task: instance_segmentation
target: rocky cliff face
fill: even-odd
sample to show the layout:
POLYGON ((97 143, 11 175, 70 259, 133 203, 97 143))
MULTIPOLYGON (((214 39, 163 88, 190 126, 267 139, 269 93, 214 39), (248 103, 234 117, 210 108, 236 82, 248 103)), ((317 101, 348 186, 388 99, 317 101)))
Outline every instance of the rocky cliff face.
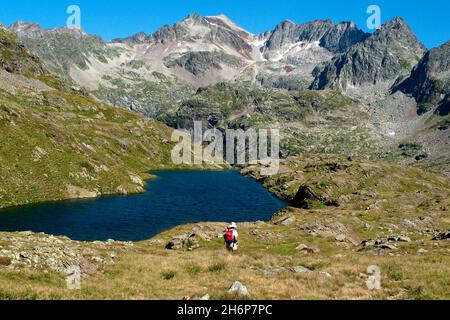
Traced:
POLYGON ((16 36, 3 29, 0 29, 0 68, 10 73, 19 74, 33 74, 42 75, 46 73, 41 64, 39 58, 29 53, 26 49, 24 45, 17 42, 16 36))
POLYGON ((358 43, 351 47, 344 53, 335 57, 332 61, 315 70, 315 80, 312 85, 313 89, 336 88, 346 89, 344 88, 366 85, 373 85, 382 82, 395 80, 401 75, 408 74, 425 52, 425 48, 418 40, 404 20, 400 18, 396 18, 383 25, 380 29, 361 43, 358 43))
POLYGON ((450 89, 450 41, 441 46, 430 50, 425 55, 414 69, 408 78, 394 86, 394 92, 398 90, 413 96, 418 103, 418 113, 422 114, 435 108, 437 114, 441 115, 445 115, 449 114, 450 89))
POLYGON ((355 24, 350 22, 345 22, 334 25, 330 20, 319 20, 309 23, 297 25, 289 20, 287 20, 280 24, 271 32, 265 35, 267 40, 263 49, 265 55, 268 59, 280 54, 279 50, 291 46, 295 46, 304 43, 311 44, 315 44, 333 53, 341 53, 346 51, 351 45, 363 41, 368 35, 357 28, 355 24))

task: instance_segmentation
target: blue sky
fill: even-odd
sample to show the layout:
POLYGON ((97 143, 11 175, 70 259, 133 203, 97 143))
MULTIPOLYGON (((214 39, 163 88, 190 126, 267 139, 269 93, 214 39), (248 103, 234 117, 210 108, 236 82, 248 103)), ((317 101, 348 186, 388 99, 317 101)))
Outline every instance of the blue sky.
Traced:
POLYGON ((369 5, 376 4, 381 8, 383 22, 397 16, 405 18, 421 41, 430 49, 450 40, 450 1, 446 0, 332 0, 189 0, 128 0, 124 1, 110 0, 17 0, 2 3, 0 9, 0 22, 7 25, 17 20, 36 22, 41 24, 45 28, 51 28, 65 25, 67 17, 66 8, 74 4, 80 6, 82 13, 82 27, 86 32, 99 35, 106 40, 119 37, 125 37, 140 31, 151 33, 164 24, 172 24, 182 19, 192 12, 196 12, 202 15, 215 15, 223 13, 250 32, 257 33, 273 29, 275 25, 286 19, 290 19, 297 23, 306 22, 317 19, 331 19, 335 22, 344 21, 354 21, 361 28, 367 31, 366 22, 368 16, 365 11, 369 5))

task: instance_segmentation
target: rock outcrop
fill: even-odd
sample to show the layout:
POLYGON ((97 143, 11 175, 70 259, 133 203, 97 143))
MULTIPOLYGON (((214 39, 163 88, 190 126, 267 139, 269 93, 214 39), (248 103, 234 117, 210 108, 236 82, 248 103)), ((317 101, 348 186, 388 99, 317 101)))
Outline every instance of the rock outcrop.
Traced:
POLYGON ((71 267, 79 267, 82 275, 89 275, 93 273, 97 270, 114 264, 119 253, 129 251, 133 248, 133 243, 118 242, 111 240, 106 242, 84 243, 73 241, 65 237, 59 237, 43 234, 38 234, 30 232, 21 232, 17 233, 0 233, 0 271, 2 268, 13 269, 32 269, 47 272, 51 271, 63 274, 71 267))
POLYGON ((199 249, 201 241, 210 241, 214 239, 221 238, 223 235, 223 231, 220 227, 198 225, 192 229, 189 233, 177 236, 173 238, 166 244, 165 248, 169 250, 190 250, 199 249))
POLYGON ((38 57, 29 53, 25 46, 17 40, 16 36, 5 30, 0 28, 0 69, 4 70, 10 73, 23 75, 26 74, 43 75, 47 73, 42 66, 41 62, 38 57))
POLYGON ((434 240, 443 240, 450 239, 450 230, 446 231, 445 231, 437 234, 433 239, 434 240))

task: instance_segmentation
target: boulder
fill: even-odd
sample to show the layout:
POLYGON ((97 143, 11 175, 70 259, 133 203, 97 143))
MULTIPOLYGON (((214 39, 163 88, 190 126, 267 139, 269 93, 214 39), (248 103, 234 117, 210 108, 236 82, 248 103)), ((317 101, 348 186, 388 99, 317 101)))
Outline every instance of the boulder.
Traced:
POLYGON ((281 211, 279 212, 278 212, 272 216, 272 223, 276 225, 281 225, 285 226, 292 225, 296 220, 294 216, 292 216, 292 214, 286 211, 281 211))
POLYGON ((387 239, 369 239, 371 240, 366 240, 362 242, 363 247, 366 248, 374 248, 388 250, 397 250, 397 247, 394 245, 389 243, 387 239))
POLYGON ((411 242, 411 239, 409 237, 405 236, 392 236, 388 238, 388 241, 395 242, 411 242))
POLYGON ((293 217, 288 217, 283 220, 282 220, 277 223, 276 224, 284 226, 289 226, 295 223, 296 219, 293 217))
POLYGON ((236 281, 237 282, 234 282, 228 291, 229 294, 235 294, 246 297, 249 297, 250 295, 248 291, 247 287, 240 282, 236 281))
POLYGON ((315 201, 320 202, 324 202, 324 199, 313 190, 310 186, 304 185, 299 190, 294 198, 292 202, 292 206, 303 209, 311 209, 311 207, 310 203, 315 201))
POLYGON ((381 243, 383 244, 378 245, 379 250, 380 249, 393 250, 397 250, 397 247, 391 244, 385 243, 381 243))
POLYGON ((311 270, 305 267, 301 266, 294 266, 296 267, 289 268, 289 270, 295 273, 307 273, 311 272, 311 270))
POLYGON ((316 247, 309 247, 303 244, 301 244, 295 249, 302 252, 303 252, 307 254, 316 254, 320 253, 320 248, 316 247))
POLYGON ((91 191, 86 189, 71 185, 66 185, 67 189, 68 197, 71 199, 83 199, 96 198, 100 195, 98 191, 91 191))
POLYGON ((189 233, 189 234, 178 236, 174 238, 166 245, 166 249, 171 250, 179 250, 186 249, 191 250, 196 249, 200 247, 198 237, 199 236, 195 233, 189 233))
POLYGON ((130 180, 131 180, 133 184, 140 185, 138 186, 144 187, 145 183, 139 176, 130 174, 130 180))

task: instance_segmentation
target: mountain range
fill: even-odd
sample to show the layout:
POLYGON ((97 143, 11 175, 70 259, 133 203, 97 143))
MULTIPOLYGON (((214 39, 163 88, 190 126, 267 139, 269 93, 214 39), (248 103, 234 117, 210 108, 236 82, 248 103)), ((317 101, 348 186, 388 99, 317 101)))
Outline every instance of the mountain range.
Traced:
POLYGON ((129 37, 105 42, 101 38, 87 34, 81 30, 62 28, 45 30, 35 23, 17 22, 5 29, 16 34, 25 47, 42 61, 45 68, 73 87, 109 104, 139 112, 151 118, 160 120, 173 127, 186 127, 191 118, 211 119, 223 127, 245 127, 249 125, 279 126, 285 134, 283 152, 289 154, 310 151, 340 150, 343 154, 360 155, 422 165, 448 173, 450 148, 448 139, 450 88, 449 43, 427 51, 403 18, 396 18, 386 23, 373 34, 364 32, 351 22, 334 23, 328 19, 299 24, 287 20, 277 25, 273 30, 255 35, 241 28, 224 15, 204 17, 194 13, 172 26, 165 25, 151 35, 142 32, 129 37), (345 107, 344 116, 331 106, 337 103, 329 98, 331 93, 345 107), (358 145, 352 148, 353 140, 358 141, 358 145))
POLYGON ((134 82, 139 81, 160 82, 159 73, 170 79, 175 78, 196 87, 204 86, 222 81, 228 81, 244 77, 252 81, 267 82, 274 78, 294 78, 305 79, 305 83, 311 80, 311 72, 317 64, 330 60, 335 54, 344 52, 351 46, 363 40, 369 36, 357 28, 355 24, 349 22, 334 24, 330 21, 319 21, 298 25, 290 21, 281 23, 273 30, 260 35, 254 35, 239 27, 223 15, 211 17, 203 17, 193 14, 173 26, 164 26, 151 35, 140 33, 124 39, 116 39, 106 43, 96 36, 88 35, 79 30, 70 30, 66 28, 59 28, 51 30, 42 30, 37 24, 20 22, 15 23, 8 29, 18 35, 31 51, 41 57, 51 70, 91 90, 97 90, 100 86, 111 84, 109 77, 122 73, 130 75, 134 82))

